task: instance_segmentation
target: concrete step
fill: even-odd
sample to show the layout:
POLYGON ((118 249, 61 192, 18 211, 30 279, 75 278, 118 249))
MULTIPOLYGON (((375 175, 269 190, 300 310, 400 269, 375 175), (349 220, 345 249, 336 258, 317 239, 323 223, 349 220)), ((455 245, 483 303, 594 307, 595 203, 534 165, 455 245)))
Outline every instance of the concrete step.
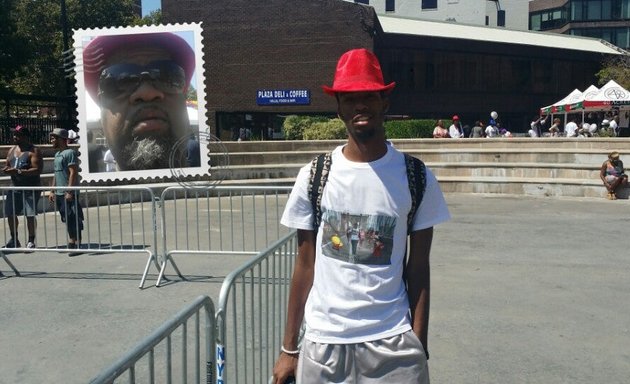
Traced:
MULTIPOLYGON (((486 149, 493 148, 517 147, 522 148, 579 149, 600 149, 605 151, 622 148, 630 148, 630 138, 592 138, 588 139, 568 138, 500 138, 484 139, 395 139, 389 140, 399 149, 405 151, 413 149, 451 149, 464 147, 473 148, 482 148, 486 149)), ((305 151, 309 150, 323 152, 328 151, 345 142, 345 140, 320 140, 316 141, 275 141, 221 142, 229 152, 285 151, 305 151)))
MULTIPOLYGON (((440 149, 410 149, 404 151, 428 163, 459 163, 463 162, 502 163, 540 163, 587 164, 600 166, 607 157, 609 150, 593 149, 542 149, 504 148, 477 148, 462 147, 447 151, 440 149)), ((299 163, 306 164, 321 152, 317 150, 291 151, 259 151, 252 152, 229 152, 229 164, 233 166, 238 165, 253 165, 288 163, 299 163)), ((622 159, 630 156, 630 149, 626 150, 619 150, 622 159)))
MULTIPOLYGON (((501 180, 494 178, 470 177, 439 177, 440 186, 443 192, 495 194, 500 194, 523 195, 541 197, 574 197, 605 198, 607 193, 600 180, 570 179, 542 179, 508 178, 501 180)), ((624 188, 619 190, 618 197, 621 199, 630 199, 630 188, 624 188)))

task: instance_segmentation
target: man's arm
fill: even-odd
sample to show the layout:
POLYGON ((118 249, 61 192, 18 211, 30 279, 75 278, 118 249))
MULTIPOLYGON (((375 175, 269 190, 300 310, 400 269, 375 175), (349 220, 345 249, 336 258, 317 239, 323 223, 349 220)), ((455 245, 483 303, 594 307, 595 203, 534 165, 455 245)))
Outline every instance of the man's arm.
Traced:
POLYGON ((10 161, 10 159, 15 148, 16 147, 12 147, 7 153, 6 161, 5 163, 5 167, 2 168, 2 172, 9 174, 13 174, 17 171, 11 166, 10 161))
MULTIPOLYGON (((298 349, 298 337, 304 314, 304 307, 313 283, 315 256, 315 246, 316 232, 307 230, 298 230, 298 253, 291 283, 288 304, 286 326, 282 345, 286 350, 295 351, 298 349)), ((277 360, 273 370, 275 384, 282 384, 290 376, 294 376, 298 358, 297 354, 288 354, 282 351, 277 360)))
POLYGON ((606 173, 607 165, 607 161, 605 161, 602 165, 601 169, 600 170, 600 179, 603 181, 604 185, 608 187, 608 184, 606 180, 606 173))
POLYGON ((22 170, 22 174, 33 175, 40 175, 43 165, 41 158, 41 154, 40 149, 36 148, 30 152, 30 159, 31 167, 27 169, 22 170))
POLYGON ((428 350, 428 334, 430 299, 430 264, 429 259, 433 234, 433 227, 413 232, 410 237, 410 249, 409 258, 405 270, 408 296, 411 313, 411 318, 413 331, 422 343, 425 349, 425 354, 428 350))
MULTIPOLYGON (((74 186, 78 185, 78 167, 76 164, 72 164, 68 166, 69 175, 68 178, 68 186, 74 186)), ((74 199, 75 191, 73 190, 71 191, 66 191, 65 194, 65 199, 69 201, 70 201, 74 199)))

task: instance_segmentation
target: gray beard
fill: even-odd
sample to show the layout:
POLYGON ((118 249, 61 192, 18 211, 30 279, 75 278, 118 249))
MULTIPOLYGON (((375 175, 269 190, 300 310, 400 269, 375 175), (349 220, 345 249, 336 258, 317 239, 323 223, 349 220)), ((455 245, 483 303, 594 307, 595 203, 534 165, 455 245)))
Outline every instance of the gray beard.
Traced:
POLYGON ((173 144, 171 138, 162 139, 147 138, 140 140, 131 142, 124 147, 124 153, 127 158, 127 170, 165 169, 169 167, 169 152, 173 144))

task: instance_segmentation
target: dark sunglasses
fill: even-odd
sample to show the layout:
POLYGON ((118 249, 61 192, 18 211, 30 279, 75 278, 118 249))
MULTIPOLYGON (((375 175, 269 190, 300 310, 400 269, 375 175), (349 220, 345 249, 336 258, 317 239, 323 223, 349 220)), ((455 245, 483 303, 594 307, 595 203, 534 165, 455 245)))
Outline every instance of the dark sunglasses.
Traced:
POLYGON ((186 87, 186 78, 184 70, 173 61, 154 61, 144 66, 126 63, 113 65, 104 69, 101 73, 99 80, 99 96, 103 96, 113 98, 129 95, 137 89, 143 81, 150 82, 153 87, 163 92, 173 94, 183 94, 186 87))

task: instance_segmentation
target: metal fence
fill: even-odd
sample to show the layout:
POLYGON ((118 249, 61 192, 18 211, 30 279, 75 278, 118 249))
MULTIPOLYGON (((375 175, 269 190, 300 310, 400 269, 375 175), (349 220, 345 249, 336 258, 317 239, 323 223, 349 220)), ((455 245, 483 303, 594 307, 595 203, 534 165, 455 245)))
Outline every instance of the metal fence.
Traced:
MULTIPOLYGON (((211 189, 191 188, 177 185, 165 189, 158 199, 152 188, 139 186, 117 187, 73 187, 63 188, 78 193, 78 198, 70 205, 77 208, 80 203, 84 217, 80 253, 142 253, 148 255, 140 283, 142 289, 153 264, 158 272, 156 286, 160 285, 168 264, 172 267, 179 277, 185 279, 174 260, 176 256, 202 254, 210 256, 232 254, 253 255, 289 231, 278 223, 291 187, 247 186, 217 186, 211 189)), ((18 276, 19 271, 7 256, 25 252, 58 252, 74 254, 78 251, 68 248, 68 231, 54 205, 48 198, 49 187, 0 187, 0 211, 5 218, 5 201, 9 195, 18 192, 10 207, 14 212, 17 203, 24 203, 24 196, 38 192, 42 194, 37 205, 36 249, 27 249, 28 232, 26 215, 22 214, 17 217, 19 223, 17 232, 21 247, 0 249, 0 256, 18 276)), ((5 219, 0 222, 2 245, 7 244, 11 238, 9 220, 5 219)))
POLYGON ((215 365, 214 361, 215 339, 214 306, 212 300, 206 296, 199 296, 196 300, 182 310, 109 367, 100 372, 90 383, 95 384, 115 383, 119 377, 123 383, 123 375, 127 374, 127 383, 186 383, 190 382, 199 383, 214 383, 215 365), (173 346, 173 339, 177 339, 179 347, 173 346), (189 334, 189 323, 192 323, 192 334, 189 334))
POLYGON ((12 143, 12 136, 10 129, 18 125, 30 128, 31 134, 31 141, 35 144, 49 144, 49 133, 55 128, 62 128, 71 129, 76 127, 76 121, 73 116, 77 107, 73 97, 57 97, 30 95, 8 94, 0 91, 0 143, 12 143))
POLYGON ((24 212, 16 216, 18 223, 16 232, 19 243, 12 247, 0 249, 0 256, 19 277, 19 271, 7 257, 26 252, 66 253, 72 255, 79 253, 131 253, 148 255, 140 286, 142 287, 152 262, 158 271, 162 268, 156 255, 160 252, 157 234, 157 202, 152 189, 144 187, 66 187, 63 191, 72 191, 76 197, 67 207, 77 212, 81 211, 83 216, 83 230, 79 230, 79 220, 68 220, 67 216, 59 213, 56 204, 49 199, 50 187, 0 187, 0 196, 2 217, 8 217, 0 223, 2 230, 0 237, 3 245, 8 244, 11 239, 10 222, 6 210, 19 213, 19 206, 25 204, 28 197, 39 195, 36 207, 38 213, 34 220, 36 229, 35 249, 26 248, 29 237, 28 226, 28 218, 24 212), (81 244, 79 249, 69 248, 69 230, 80 232, 81 244), (61 220, 71 223, 66 225, 61 220))
POLYGON ((274 362, 279 353, 284 330, 289 290, 297 249, 297 231, 292 231, 260 253, 253 259, 228 275, 222 285, 216 313, 217 335, 217 384, 230 383, 266 383, 271 375, 274 362))
POLYGON ((227 255, 231 254, 248 255, 256 255, 260 250, 290 231, 279 223, 285 203, 292 187, 272 186, 218 186, 212 189, 202 189, 177 186, 165 189, 160 196, 163 246, 165 253, 164 261, 156 285, 159 285, 167 264, 172 265, 178 274, 183 277, 174 261, 176 255, 227 255))
MULTIPOLYGON (((279 225, 279 221, 291 187, 219 186, 212 189, 193 189, 180 186, 166 188, 158 199, 150 187, 68 187, 77 197, 72 204, 82 207, 84 216, 81 248, 77 251, 88 253, 145 253, 148 257, 140 286, 144 285, 151 263, 159 270, 157 285, 169 263, 183 279, 173 257, 187 254, 202 255, 249 254, 256 255, 250 261, 227 276, 221 288, 218 307, 215 314, 211 299, 201 297, 170 320, 112 366, 101 372, 92 383, 112 383, 127 372, 129 382, 171 382, 175 370, 182 375, 175 382, 200 381, 203 369, 199 355, 199 341, 206 337, 205 382, 225 383, 228 376, 231 383, 266 383, 279 350, 284 328, 289 289, 297 248, 297 233, 279 225), (205 320, 206 336, 199 334, 200 307, 213 313, 212 321, 205 320), (194 335, 188 335, 187 321, 195 314, 194 335), (172 338, 179 338, 182 342, 173 348, 172 338), (180 361, 172 359, 178 353, 180 361), (141 360, 147 363, 139 366, 141 360)), ((20 248, 0 249, 0 255, 15 272, 19 273, 7 256, 23 252, 53 252, 72 253, 78 250, 67 248, 68 231, 55 207, 48 199, 49 187, 0 187, 0 212, 6 218, 5 208, 15 211, 16 203, 30 193, 43 193, 38 203, 36 249, 25 248, 25 241, 20 248), (11 193, 12 203, 4 204, 11 193)), ((24 214, 18 216, 18 238, 25 240, 29 238, 24 214)), ((1 223, 5 244, 9 239, 9 218, 1 223)))

